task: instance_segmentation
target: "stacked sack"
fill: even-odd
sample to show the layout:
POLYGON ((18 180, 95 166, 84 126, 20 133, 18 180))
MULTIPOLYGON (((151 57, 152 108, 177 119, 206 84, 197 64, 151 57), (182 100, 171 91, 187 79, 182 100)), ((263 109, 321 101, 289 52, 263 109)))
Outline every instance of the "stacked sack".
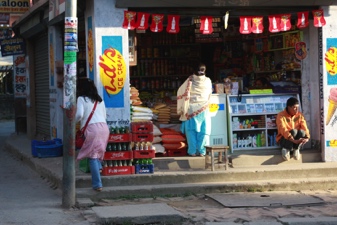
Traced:
POLYGON ((162 124, 169 124, 170 122, 170 107, 166 106, 168 105, 164 103, 159 103, 154 106, 154 110, 156 110, 158 117, 157 116, 157 121, 162 124))
POLYGON ((142 104, 142 103, 139 97, 139 93, 138 89, 137 89, 134 87, 130 87, 130 99, 131 105, 136 106, 138 106, 142 104))
POLYGON ((178 124, 182 121, 179 120, 180 116, 181 115, 177 114, 177 103, 175 102, 176 103, 172 103, 169 105, 170 109, 170 123, 173 124, 178 124))
POLYGON ((166 156, 166 152, 164 147, 161 142, 162 140, 161 136, 162 134, 159 128, 154 124, 153 125, 153 137, 154 135, 153 142, 153 149, 155 149, 156 158, 157 157, 159 157, 166 156))
POLYGON ((160 132, 162 133, 161 137, 162 141, 162 144, 166 152, 166 155, 170 157, 182 156, 186 156, 187 154, 187 143, 185 135, 173 129, 169 128, 160 128, 160 132))
POLYGON ((132 122, 143 121, 152 121, 153 117, 153 114, 151 109, 147 107, 139 106, 132 106, 131 111, 131 120, 132 122))

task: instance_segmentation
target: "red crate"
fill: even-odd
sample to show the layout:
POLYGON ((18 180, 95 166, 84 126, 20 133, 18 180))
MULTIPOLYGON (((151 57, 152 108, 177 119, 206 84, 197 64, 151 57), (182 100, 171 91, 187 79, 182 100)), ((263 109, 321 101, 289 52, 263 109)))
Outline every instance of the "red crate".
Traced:
POLYGON ((104 159, 105 160, 126 160, 133 159, 133 151, 108 151, 110 152, 105 152, 104 159))
POLYGON ((103 167, 102 171, 102 175, 105 176, 116 175, 120 175, 135 174, 135 167, 133 166, 119 166, 115 167, 103 167))
POLYGON ((131 127, 132 133, 152 133, 153 131, 153 123, 150 121, 146 121, 148 122, 133 122, 131 123, 131 127))
POLYGON ((131 133, 127 133, 125 134, 111 134, 110 133, 108 142, 130 142, 132 138, 132 134, 131 133))
POLYGON ((167 152, 162 152, 164 153, 155 153, 155 157, 157 158, 158 157, 167 157, 167 152))
POLYGON ((155 150, 133 150, 133 157, 134 159, 149 158, 155 158, 155 150))
POLYGON ((133 133, 132 136, 132 141, 135 142, 153 142, 153 134, 151 133, 133 133))
POLYGON ((186 148, 184 149, 166 149, 167 155, 169 157, 175 157, 186 156, 187 154, 187 150, 186 148))

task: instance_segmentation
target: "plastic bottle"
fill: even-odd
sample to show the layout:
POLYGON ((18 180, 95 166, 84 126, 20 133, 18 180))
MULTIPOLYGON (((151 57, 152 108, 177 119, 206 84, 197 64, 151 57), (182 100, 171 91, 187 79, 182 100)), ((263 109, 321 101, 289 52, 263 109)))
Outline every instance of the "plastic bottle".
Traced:
POLYGON ((261 147, 261 134, 257 134, 257 147, 261 147))
POLYGON ((238 140, 238 148, 242 148, 242 146, 243 146, 241 137, 239 137, 238 140))
POLYGON ((275 131, 273 137, 273 143, 275 147, 277 145, 276 140, 277 133, 275 131))
POLYGON ((248 142, 246 147, 252 147, 252 141, 253 143, 252 138, 252 137, 249 133, 247 138, 248 142))
POLYGON ((261 147, 265 147, 266 145, 266 139, 264 131, 262 131, 261 136, 261 147))
POLYGON ((235 132, 233 135, 233 148, 238 148, 238 144, 237 135, 235 132))
POLYGON ((255 148, 257 147, 257 138, 255 134, 254 135, 252 139, 252 147, 255 148))

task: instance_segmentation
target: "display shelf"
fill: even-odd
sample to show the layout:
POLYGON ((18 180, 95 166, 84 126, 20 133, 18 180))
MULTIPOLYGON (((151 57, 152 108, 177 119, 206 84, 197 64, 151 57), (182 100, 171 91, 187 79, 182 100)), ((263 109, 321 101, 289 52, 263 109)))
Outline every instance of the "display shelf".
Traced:
POLYGON ((229 140, 233 140, 229 144, 233 152, 241 150, 277 149, 281 148, 276 143, 277 128, 276 125, 276 115, 286 107, 286 102, 291 97, 299 98, 298 94, 259 94, 255 95, 249 94, 245 94, 238 97, 237 95, 227 95, 229 130, 229 140))

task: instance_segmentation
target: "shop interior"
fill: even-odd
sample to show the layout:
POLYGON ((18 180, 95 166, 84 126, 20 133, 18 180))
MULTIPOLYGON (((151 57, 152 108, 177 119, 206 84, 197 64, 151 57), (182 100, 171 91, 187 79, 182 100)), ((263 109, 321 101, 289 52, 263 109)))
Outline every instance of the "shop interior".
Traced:
POLYGON ((187 77, 193 73, 200 62, 206 64, 207 68, 206 75, 211 78, 214 85, 214 93, 223 93, 223 90, 216 90, 217 84, 225 83, 226 78, 239 83, 239 92, 243 94, 248 93, 253 89, 271 89, 280 82, 290 90, 300 90, 301 76, 301 61, 295 57, 295 44, 303 39, 302 31, 296 28, 296 21, 292 21, 292 29, 286 32, 270 33, 268 29, 268 20, 264 18, 264 31, 260 34, 240 34, 239 30, 240 24, 239 18, 234 18, 229 21, 227 29, 224 29, 223 17, 212 17, 213 34, 208 35, 200 33, 200 17, 181 17, 180 32, 176 34, 168 34, 165 29, 159 33, 155 33, 148 30, 142 32, 135 30, 129 31, 130 84, 139 90, 143 105, 151 107, 151 103, 159 99, 152 97, 157 95, 161 98, 167 96, 175 96, 180 85, 187 77))

